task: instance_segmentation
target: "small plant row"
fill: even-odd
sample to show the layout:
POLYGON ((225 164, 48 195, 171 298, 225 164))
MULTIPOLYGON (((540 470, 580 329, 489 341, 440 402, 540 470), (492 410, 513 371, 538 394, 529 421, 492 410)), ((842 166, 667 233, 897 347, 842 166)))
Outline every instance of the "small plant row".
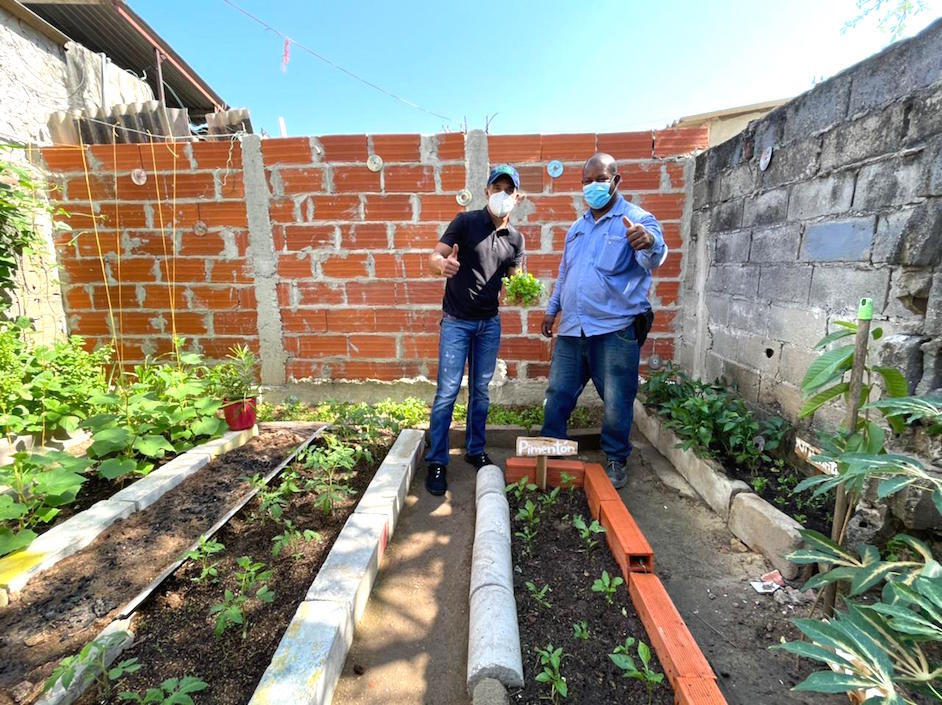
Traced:
MULTIPOLYGON (((556 505, 562 487, 571 492, 574 488, 573 478, 563 471, 560 486, 541 494, 536 486, 525 477, 506 486, 504 491, 516 500, 519 508, 514 520, 522 527, 513 534, 523 542, 523 552, 529 556, 543 516, 556 505), (530 498, 529 494, 536 494, 536 501, 530 498)), ((651 651, 648 644, 629 636, 623 644, 619 644, 608 654, 609 658, 620 670, 624 677, 639 680, 647 687, 650 703, 656 686, 663 682, 664 674, 651 669, 651 651), (638 662, 634 660, 632 648, 636 646, 638 662)), ((549 688, 548 699, 555 703, 561 698, 567 698, 569 693, 567 681, 562 672, 562 664, 566 656, 563 647, 555 647, 551 643, 535 649, 539 671, 534 679, 549 688)), ((596 519, 588 523, 583 515, 574 515, 568 521, 582 542, 586 556, 598 546, 600 538, 606 531, 596 519)), ((612 576, 604 569, 599 577, 593 580, 590 590, 603 596, 607 605, 614 606, 616 594, 625 581, 621 576, 612 576)), ((540 586, 531 581, 525 581, 528 595, 539 609, 551 610, 553 606, 549 598, 552 588, 547 584, 540 586)), ((592 639, 588 621, 582 620, 572 625, 573 639, 587 641, 592 639)), ((622 613, 627 617, 627 611, 623 606, 622 613)))
POLYGON ((157 688, 148 688, 143 694, 129 690, 118 690, 127 676, 141 671, 142 665, 137 658, 123 659, 115 665, 108 665, 108 654, 131 638, 127 632, 116 631, 102 636, 86 645, 78 654, 62 660, 45 683, 43 692, 49 692, 57 683, 67 690, 74 685, 80 692, 95 685, 95 702, 107 702, 116 692, 120 701, 137 703, 141 705, 194 705, 191 694, 205 690, 209 684, 195 677, 170 678, 161 682, 157 688))
MULTIPOLYGON (((275 484, 267 485, 259 474, 244 479, 259 491, 245 515, 249 525, 277 525, 279 533, 273 536, 269 556, 261 561, 247 554, 236 557, 231 575, 225 575, 222 570, 226 549, 223 543, 211 537, 202 537, 198 545, 181 557, 185 562, 181 574, 190 574, 189 582, 218 591, 218 600, 209 607, 206 618, 212 621, 214 634, 221 642, 229 632, 236 632, 243 641, 247 639, 261 611, 275 602, 277 595, 271 586, 273 571, 265 561, 302 560, 304 543, 323 541, 322 533, 309 529, 300 529, 289 516, 292 498, 314 496, 314 504, 325 517, 333 513, 340 503, 356 493, 349 483, 354 469, 361 461, 373 462, 375 445, 381 442, 382 429, 372 425, 356 426, 346 425, 321 435, 317 445, 309 446, 299 453, 295 463, 281 472, 275 484)), ((46 684, 47 691, 57 683, 68 689, 78 673, 84 672, 81 690, 94 682, 98 685, 97 702, 114 701, 116 683, 141 668, 136 659, 127 659, 110 668, 105 665, 105 654, 128 637, 123 633, 114 633, 88 644, 78 655, 62 660, 46 684)), ((189 676, 164 680, 158 688, 148 688, 143 694, 127 691, 117 693, 118 700, 167 705, 193 705, 189 694, 209 687, 203 680, 189 676)))
POLYGON ((151 472, 162 459, 185 452, 196 445, 222 434, 227 424, 217 416, 224 399, 254 393, 255 355, 245 347, 234 347, 228 361, 210 369, 199 354, 182 352, 183 340, 177 340, 175 353, 148 361, 108 381, 105 373, 112 356, 109 348, 87 353, 78 337, 50 346, 30 346, 27 339, 28 322, 23 319, 0 330, 0 425, 8 441, 20 433, 36 434, 41 442, 60 433, 84 429, 92 435, 84 458, 58 451, 44 453, 16 452, 12 463, 0 468, 0 484, 11 489, 0 497, 0 557, 26 547, 37 537, 37 529, 53 520, 62 508, 74 502, 85 483, 94 477, 119 484, 151 472))

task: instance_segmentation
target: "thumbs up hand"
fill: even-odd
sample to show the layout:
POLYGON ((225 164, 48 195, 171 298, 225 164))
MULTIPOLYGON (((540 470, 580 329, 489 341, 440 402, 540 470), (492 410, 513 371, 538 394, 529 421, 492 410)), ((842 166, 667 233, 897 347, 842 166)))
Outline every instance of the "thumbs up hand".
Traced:
POLYGON ((632 223, 627 216, 623 216, 622 220, 627 230, 626 235, 630 245, 635 251, 648 249, 652 247, 654 243, 654 237, 641 225, 632 223))
POLYGON ((442 260, 442 273, 447 278, 453 277, 458 271, 460 267, 460 264, 458 260, 458 246, 457 244, 453 246, 451 254, 442 260))

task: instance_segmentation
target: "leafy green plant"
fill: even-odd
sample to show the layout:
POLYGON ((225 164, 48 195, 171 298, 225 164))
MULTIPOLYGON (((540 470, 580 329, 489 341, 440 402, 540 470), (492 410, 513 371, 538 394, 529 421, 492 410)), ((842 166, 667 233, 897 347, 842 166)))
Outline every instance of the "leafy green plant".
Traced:
POLYGON ((20 318, 13 321, 0 321, 0 431, 9 441, 19 434, 33 434, 42 445, 50 438, 75 431, 80 421, 95 410, 90 398, 106 389, 104 368, 111 360, 111 347, 101 347, 93 353, 85 351, 83 339, 77 336, 48 345, 33 344, 33 324, 29 318, 20 318))
POLYGON ((540 519, 538 506, 533 501, 528 499, 524 505, 518 508, 516 519, 525 522, 527 526, 535 527, 539 525, 540 519))
POLYGON ((265 584, 272 576, 272 570, 263 570, 265 566, 260 562, 253 562, 249 556, 242 556, 236 560, 240 570, 236 574, 238 588, 235 592, 226 588, 222 603, 213 604, 209 613, 216 616, 214 631, 218 639, 231 626, 242 625, 242 639, 246 638, 249 625, 245 612, 246 603, 253 598, 261 603, 269 604, 274 601, 275 593, 265 584))
POLYGON ((636 641, 633 637, 627 637, 623 645, 618 645, 609 656, 613 663, 621 670, 624 677, 641 681, 648 688, 648 702, 652 703, 655 688, 663 682, 664 674, 650 668, 651 652, 647 644, 641 641, 637 641, 637 654, 641 664, 640 670, 631 655, 631 647, 635 645, 636 641))
POLYGON ((208 579, 212 579, 212 582, 216 582, 218 575, 217 563, 210 563, 210 558, 215 555, 225 550, 225 546, 214 539, 208 539, 201 535, 198 546, 194 549, 185 553, 184 558, 195 561, 200 565, 201 571, 199 575, 190 579, 196 583, 201 583, 208 579))
POLYGON ((310 488, 316 493, 316 504, 325 515, 331 514, 335 505, 356 493, 349 485, 349 471, 355 467, 357 460, 357 450, 329 434, 325 434, 321 437, 326 447, 311 445, 299 455, 299 462, 315 474, 310 488))
POLYGON ((542 282, 529 273, 519 270, 510 277, 504 277, 502 281, 506 292, 506 301, 508 305, 533 306, 539 303, 544 293, 545 288, 542 282))
POLYGON ((916 692, 942 700, 937 684, 942 676, 942 568, 926 544, 910 536, 898 535, 892 542, 894 555, 885 560, 874 546, 863 545, 856 556, 831 539, 812 531, 802 531, 807 547, 788 555, 789 559, 801 564, 823 563, 834 566, 832 570, 813 576, 804 587, 813 588, 837 581, 846 581, 850 587, 845 610, 837 610, 829 620, 802 619, 793 621, 809 641, 787 642, 777 647, 826 664, 829 670, 815 672, 793 689, 801 691, 840 692, 873 688, 881 694, 872 698, 875 703, 912 703, 911 695, 916 692), (880 601, 861 604, 851 600, 883 583, 880 601))
POLYGON ((614 604, 613 597, 618 587, 625 582, 620 576, 610 577, 607 571, 603 570, 601 578, 595 580, 592 586, 592 591, 602 593, 609 605, 614 604))
POLYGON ((208 688, 207 683, 193 676, 185 676, 181 678, 172 678, 162 681, 158 688, 148 688, 143 696, 135 692, 125 691, 118 694, 121 700, 138 703, 140 705, 193 705, 193 701, 190 695, 208 688))
POLYGON ((538 500, 540 504, 540 511, 546 511, 552 508, 557 502, 560 491, 560 487, 554 487, 551 491, 539 496, 538 500))
POLYGON ((247 346, 241 345, 231 347, 225 361, 211 368, 209 375, 213 395, 221 402, 235 402, 257 397, 258 393, 258 385, 256 381, 256 369, 258 365, 258 360, 254 353, 247 346))
POLYGON ((521 501, 526 492, 537 490, 537 485, 529 481, 528 477, 525 476, 520 478, 517 482, 507 484, 505 488, 505 493, 512 494, 517 502, 521 501))
POLYGON ((546 599, 547 592, 553 592, 548 584, 538 589, 534 583, 528 580, 525 585, 531 598, 540 606, 549 610, 553 605, 546 599))
POLYGON ((598 542, 594 537, 600 534, 604 534, 606 530, 601 526, 597 520, 593 520, 590 524, 586 524, 584 517, 580 515, 575 515, 572 520, 572 524, 579 534, 586 546, 587 555, 591 550, 597 546, 598 542))
POLYGON ((549 685, 551 689, 550 694, 550 699, 554 704, 558 701, 557 696, 568 697, 568 687, 565 677, 560 673, 561 663, 564 656, 562 647, 554 648, 552 644, 548 644, 543 648, 535 648, 538 655, 538 663, 544 668, 535 677, 536 681, 549 685))
POLYGON ((588 640, 590 635, 587 620, 582 620, 579 622, 573 624, 573 637, 584 641, 588 640))
POLYGON ((133 374, 120 380, 114 391, 93 396, 91 402, 99 406, 102 412, 84 420, 80 425, 92 432, 92 443, 87 452, 89 457, 101 461, 96 471, 106 479, 117 479, 133 473, 146 475, 153 469, 156 461, 168 453, 184 452, 202 440, 220 434, 226 427, 225 422, 215 416, 221 404, 210 395, 206 369, 199 354, 179 352, 183 341, 176 339, 171 361, 162 363, 157 359, 136 367, 133 374))
POLYGON ((538 529, 528 525, 514 533, 514 536, 524 542, 524 551, 528 556, 532 549, 532 545, 534 540, 538 534, 538 529))
MULTIPOLYGON (((282 533, 273 537, 272 555, 276 560, 285 548, 296 545, 301 541, 309 542, 319 540, 323 537, 316 531, 309 529, 302 531, 295 527, 291 520, 285 519, 282 533)), ((292 555, 297 559, 304 555, 299 551, 295 551, 292 555)))
MULTIPOLYGON (((42 196, 47 187, 38 170, 31 168, 27 162, 15 163, 11 159, 13 146, 4 144, 0 153, 0 311, 6 310, 10 306, 5 294, 13 290, 20 258, 33 252, 42 242, 37 226, 40 216, 47 214, 54 216, 64 213, 61 209, 53 209, 42 196)), ((66 223, 54 222, 54 228, 61 230, 70 230, 66 223)))
POLYGON ((61 660, 45 683, 43 691, 47 692, 59 682, 64 689, 69 689, 73 682, 78 682, 83 690, 94 682, 97 686, 99 699, 106 699, 110 697, 114 685, 126 675, 137 671, 141 668, 136 658, 122 660, 116 665, 108 667, 108 655, 131 636, 126 632, 112 632, 96 639, 84 646, 79 653, 61 660))
POLYGON ((37 536, 35 529, 49 522, 60 512, 60 508, 73 502, 82 485, 88 479, 84 473, 91 463, 87 459, 74 457, 65 452, 53 451, 45 454, 15 453, 11 464, 0 467, 0 485, 8 486, 10 491, 0 494, 0 556, 27 547, 37 536))
POLYGON ((758 476, 751 479, 750 483, 753 489, 756 493, 761 494, 765 489, 768 483, 768 477, 762 476, 758 476))
POLYGON ((564 471, 560 473, 560 487, 567 490, 571 492, 575 489, 575 477, 564 471))

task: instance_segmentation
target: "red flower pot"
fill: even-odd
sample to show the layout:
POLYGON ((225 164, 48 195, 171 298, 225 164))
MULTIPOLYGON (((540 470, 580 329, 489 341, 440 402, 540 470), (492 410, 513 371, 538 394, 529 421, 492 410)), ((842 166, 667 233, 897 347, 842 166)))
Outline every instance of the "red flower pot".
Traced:
POLYGON ((256 424, 257 417, 256 412, 256 398, 248 398, 248 399, 225 403, 222 408, 224 413, 225 419, 230 429, 234 431, 248 429, 252 427, 256 424))

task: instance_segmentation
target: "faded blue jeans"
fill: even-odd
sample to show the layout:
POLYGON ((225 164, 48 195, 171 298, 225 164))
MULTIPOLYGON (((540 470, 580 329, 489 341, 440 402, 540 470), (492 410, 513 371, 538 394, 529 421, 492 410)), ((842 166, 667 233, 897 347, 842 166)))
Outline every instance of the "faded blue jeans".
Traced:
POLYGON ((631 453, 632 448, 629 438, 633 420, 633 404, 637 392, 640 353, 633 324, 621 330, 591 337, 558 336, 554 348, 547 391, 544 420, 541 435, 566 439, 568 419, 589 379, 593 382, 604 404, 604 412, 600 443, 609 460, 624 462, 631 453))
POLYGON ((429 448, 425 458, 426 462, 447 465, 449 461, 449 429, 466 362, 468 363, 468 379, 469 395, 466 428, 466 446, 468 454, 481 454, 484 450, 486 420, 489 406, 488 385, 495 371, 501 331, 500 316, 478 321, 449 318, 442 319, 439 346, 439 359, 436 394, 430 415, 429 448))

